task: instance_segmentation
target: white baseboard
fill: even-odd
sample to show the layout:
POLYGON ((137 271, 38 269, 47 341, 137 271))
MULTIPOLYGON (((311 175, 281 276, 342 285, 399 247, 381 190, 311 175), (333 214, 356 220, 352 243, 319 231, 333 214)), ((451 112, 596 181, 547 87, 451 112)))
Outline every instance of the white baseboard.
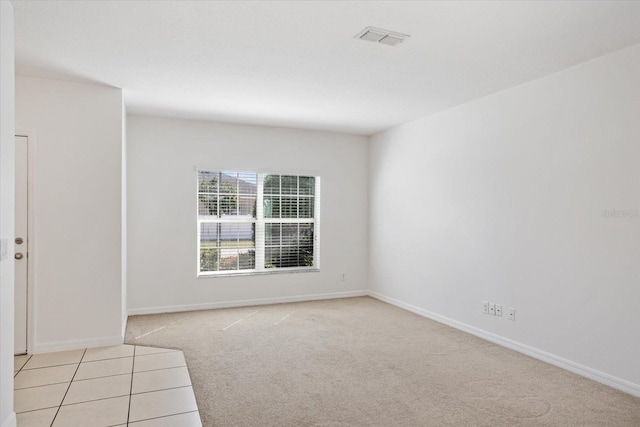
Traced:
POLYGON ((16 413, 14 412, 12 412, 2 423, 1 427, 15 427, 17 426, 17 422, 16 413))
POLYGON ((122 332, 121 330, 122 335, 123 343, 126 332, 126 328, 128 320, 128 314, 124 314, 123 316, 122 323, 122 332))
POLYGON ((85 339, 54 342, 35 344, 33 348, 28 353, 34 354, 50 352, 62 351, 97 347, 118 345, 123 344, 124 340, 123 334, 118 336, 85 339))
POLYGON ((196 304, 182 305, 176 305, 160 307, 150 307, 133 309, 129 310, 129 315, 139 315, 190 311, 214 309, 251 306, 298 302, 328 299, 334 299, 356 297, 367 296, 368 292, 364 290, 360 291, 353 291, 318 294, 305 295, 285 297, 239 300, 222 302, 196 304))
POLYGON ((379 300, 390 304, 470 334, 534 358, 569 371, 627 393, 640 398, 640 385, 628 381, 608 374, 561 357, 541 350, 469 325, 392 298, 386 296, 373 291, 368 291, 368 295, 379 300))

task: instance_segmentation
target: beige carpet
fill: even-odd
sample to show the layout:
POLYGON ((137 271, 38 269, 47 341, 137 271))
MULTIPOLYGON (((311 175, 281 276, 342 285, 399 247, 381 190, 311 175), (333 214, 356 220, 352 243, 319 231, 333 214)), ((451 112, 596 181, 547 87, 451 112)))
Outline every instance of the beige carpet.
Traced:
POLYGON ((185 355, 204 426, 610 426, 640 426, 640 399, 368 297, 289 304, 129 317, 126 343, 181 349, 185 355))

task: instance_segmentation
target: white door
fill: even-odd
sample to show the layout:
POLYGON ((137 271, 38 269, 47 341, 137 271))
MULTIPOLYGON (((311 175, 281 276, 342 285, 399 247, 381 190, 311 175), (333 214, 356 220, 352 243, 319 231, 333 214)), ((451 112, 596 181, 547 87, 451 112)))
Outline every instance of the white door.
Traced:
POLYGON ((28 275, 28 171, 28 138, 23 136, 16 136, 15 141, 15 241, 14 249, 15 267, 15 315, 14 354, 25 354, 27 350, 27 295, 28 289, 27 285, 28 275))

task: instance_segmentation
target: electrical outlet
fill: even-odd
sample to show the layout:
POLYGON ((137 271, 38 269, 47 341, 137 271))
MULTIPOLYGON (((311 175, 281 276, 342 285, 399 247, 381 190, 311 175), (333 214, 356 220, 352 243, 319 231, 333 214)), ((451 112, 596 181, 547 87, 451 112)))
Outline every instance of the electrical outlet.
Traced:
POLYGON ((496 307, 495 303, 489 303, 489 314, 491 315, 495 315, 496 313, 496 307))
POLYGON ((489 302, 487 301, 483 301, 483 313, 485 314, 489 314, 489 302))
POLYGON ((515 321, 515 310, 514 308, 510 308, 509 311, 509 317, 508 315, 509 320, 514 321, 515 321))
POLYGON ((501 317, 502 315, 502 305, 500 304, 496 304, 495 309, 495 315, 501 317))

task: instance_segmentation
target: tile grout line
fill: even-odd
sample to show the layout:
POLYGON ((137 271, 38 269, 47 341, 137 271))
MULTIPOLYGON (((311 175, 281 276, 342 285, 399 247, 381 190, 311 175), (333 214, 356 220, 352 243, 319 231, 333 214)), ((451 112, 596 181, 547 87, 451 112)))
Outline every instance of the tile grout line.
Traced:
POLYGON ((87 363, 97 362, 109 360, 122 359, 130 357, 133 357, 131 356, 117 356, 115 357, 106 357, 101 359, 97 359, 87 360, 84 362, 87 363))
MULTIPOLYGON (((31 358, 32 354, 27 354, 27 359, 18 370, 13 372, 14 383, 15 383, 15 379, 18 375, 24 368, 31 358)), ((16 357, 14 354, 13 358, 13 362, 15 367, 15 361, 16 357)))
MULTIPOLYGON (((187 385, 183 386, 170 387, 156 390, 152 390, 136 393, 134 394, 130 392, 128 393, 114 396, 104 397, 65 404, 56 406, 63 406, 68 407, 81 404, 100 401, 104 400, 108 400, 135 395, 139 395, 178 389, 192 387, 192 385, 187 385)), ((36 409, 22 412, 29 412, 36 411, 42 409, 48 409, 57 407, 55 406, 51 406, 51 407, 36 409)), ((120 425, 119 423, 115 425, 120 425)))
POLYGON ((132 393, 133 382, 135 370, 136 348, 136 346, 134 346, 133 358, 132 362, 131 375, 131 381, 129 395, 129 401, 127 415, 126 426, 129 426, 130 412, 131 409, 132 393))
POLYGON ((67 381, 59 381, 59 382, 43 384, 25 387, 17 388, 14 387, 14 391, 23 390, 28 390, 36 388, 45 387, 62 384, 69 382, 67 381))
POLYGON ((181 352, 181 350, 173 350, 169 352, 154 353, 150 354, 143 354, 136 356, 139 357, 144 358, 154 356, 166 355, 174 353, 181 352))
MULTIPOLYGON (((41 410, 45 409, 49 409, 63 406, 67 407, 91 402, 95 402, 105 400, 109 400, 127 396, 140 395, 170 390, 174 390, 184 388, 192 388, 192 385, 182 385, 184 386, 169 387, 155 390, 151 390, 140 392, 134 394, 130 392, 130 393, 119 395, 99 398, 95 399, 87 400, 60 405, 56 405, 48 407, 43 408, 39 408, 20 412, 21 413, 32 412, 41 410)), ((128 373, 123 375, 129 375, 128 373)), ((192 410, 188 412, 193 412, 192 410)), ((115 425, 120 425, 119 423, 115 425)))
POLYGON ((22 414, 40 411, 50 409, 57 408, 61 405, 53 405, 55 406, 50 406, 41 408, 26 410, 27 411, 16 412, 17 416, 18 414, 22 414))
MULTIPOLYGON (((136 354, 136 346, 132 346, 134 347, 132 356, 119 356, 105 359, 93 360, 86 360, 88 349, 84 348, 80 359, 77 364, 76 368, 60 403, 56 405, 45 408, 39 408, 24 412, 31 412, 46 409, 56 409, 55 414, 49 427, 53 427, 58 415, 63 406, 67 406, 116 398, 129 397, 127 419, 125 424, 117 424, 124 427, 130 424, 130 414, 133 392, 133 378, 135 373, 135 360, 139 357, 148 356, 147 354, 139 355, 136 354), (113 396, 87 401, 70 403, 66 405, 63 404, 70 390, 71 385, 75 382, 79 382, 97 379, 128 375, 127 373, 108 375, 94 378, 76 379, 79 368, 82 363, 88 364, 99 361, 119 359, 123 359, 132 357, 131 380, 129 393, 118 396, 113 396)), ((189 384, 180 386, 143 391, 134 395, 139 395, 183 388, 189 388, 193 391, 193 386, 189 378, 189 384)), ((24 368, 33 355, 29 355, 29 357, 15 375, 22 371, 36 371, 42 369, 65 366, 69 366, 76 363, 71 363, 49 366, 43 366, 29 370, 24 368)), ((150 372, 167 371, 185 368, 188 374, 188 367, 186 365, 178 366, 172 366, 141 371, 140 373, 150 372)), ((163 418, 195 412, 199 414, 199 408, 194 411, 189 411, 138 420, 134 422, 163 418)), ((50 384, 43 384, 29 387, 25 387, 17 390, 25 390, 42 387, 64 384, 68 382, 64 381, 50 384)), ((170 352, 159 352, 150 355, 168 353, 170 352)), ((171 349, 171 352, 179 352, 180 350, 171 349)))
POLYGON ((77 379, 74 381, 78 383, 81 382, 94 380, 107 378, 120 376, 129 375, 129 373, 120 373, 122 374, 103 375, 103 376, 87 378, 77 379))
MULTIPOLYGON (((78 382, 90 381, 93 380, 119 376, 130 375, 128 372, 127 373, 123 373, 107 375, 103 375, 94 377, 87 378, 75 379, 75 374, 73 381, 78 382)), ((158 368, 141 371, 134 373, 144 373, 185 368, 188 368, 185 364, 180 366, 172 366, 164 368, 158 368)), ((42 384, 25 387, 18 388, 14 388, 14 390, 24 390, 61 384, 69 382, 67 381, 58 381, 60 382, 42 384)), ((56 365, 51 367, 70 366, 74 364, 66 364, 64 365, 56 365)), ((50 367, 44 367, 42 368, 34 368, 37 369, 44 369, 50 367)), ((121 358, 113 358, 116 359, 124 359, 125 357, 121 358)), ((86 364, 93 362, 82 362, 86 364)), ((134 356, 128 356, 126 358, 132 357, 134 356)), ((112 359, 105 359, 108 360, 114 360, 112 359)))
MULTIPOLYGON (((185 386, 180 386, 164 388, 155 390, 150 390, 137 393, 131 395, 136 395, 148 394, 152 393, 161 392, 169 390, 174 390, 184 388, 192 388, 192 385, 183 385, 185 386)), ((194 396, 195 398, 195 393, 194 396)))
MULTIPOLYGON (((87 381, 91 380, 100 379, 118 376, 129 375, 129 373, 120 373, 122 374, 103 375, 95 377, 85 378, 79 379, 75 379, 75 373, 73 378, 77 382, 87 381)), ((60 382, 49 383, 30 386, 26 387, 16 388, 14 386, 14 390, 24 390, 61 384, 68 382, 66 381, 58 381, 60 382)), ((74 365, 73 364, 56 365, 49 367, 34 368, 29 370, 24 370, 29 372, 34 371, 39 369, 56 368, 64 366, 69 366, 74 365)), ((114 358, 115 359, 133 358, 131 355, 126 357, 122 357, 114 358)), ((93 362, 82 362, 86 364, 93 362)), ((107 360, 114 360, 112 359, 104 359, 107 360)), ((15 375, 20 372, 19 370, 15 375)), ((167 369, 173 369, 172 367, 167 369)), ((148 371, 142 371, 145 372, 150 372, 148 371)))
POLYGON ((176 366, 172 366, 163 368, 159 368, 151 369, 141 371, 137 371, 134 373, 138 373, 151 372, 169 369, 185 368, 187 367, 186 363, 185 365, 176 366))
MULTIPOLYGON (((128 375, 129 375, 129 372, 125 372, 123 373, 119 373, 107 375, 102 375, 93 377, 83 378, 76 379, 75 381, 79 382, 80 381, 84 381, 98 379, 106 378, 115 376, 128 375)), ((85 366, 87 363, 91 363, 89 362, 85 362, 85 366)))
MULTIPOLYGON (((173 416, 186 414, 188 413, 199 412, 199 408, 198 410, 182 412, 174 414, 160 416, 158 417, 147 418, 133 422, 134 423, 156 419, 165 418, 173 416)), ((24 414, 34 412, 50 409, 56 408, 59 406, 52 406, 48 407, 35 409, 20 412, 20 414, 24 414)), ((125 395, 121 396, 117 396, 109 398, 98 399, 87 402, 93 402, 127 396, 125 395)), ((72 403, 74 404, 64 405, 65 406, 71 406, 81 404, 85 402, 72 403)), ((113 426, 121 426, 125 424, 116 424, 113 426)), ((182 386, 177 388, 183 388, 182 386)), ((164 391, 162 390, 156 390, 159 391, 164 391)), ((188 387, 187 385, 183 387, 188 387)))
POLYGON ((173 350, 170 352, 155 353, 149 354, 140 354, 135 357, 137 357, 144 358, 154 356, 166 355, 174 353, 181 351, 182 350, 173 350))
MULTIPOLYGON (((128 396, 139 395, 165 391, 170 390, 174 390, 184 388, 192 388, 192 385, 185 385, 183 386, 170 387, 161 389, 144 391, 135 394, 131 393, 113 396, 75 402, 66 404, 56 405, 48 407, 33 409, 26 411, 19 412, 22 413, 32 412, 36 411, 55 408, 63 406, 68 407, 87 403, 114 399, 128 396)), ((123 375, 129 375, 128 373, 123 375)), ((115 425, 121 425, 120 423, 115 425)), ((195 412, 193 411, 187 411, 190 412, 195 412)))
POLYGON ((80 401, 78 402, 68 403, 60 406, 70 407, 75 405, 79 405, 87 403, 97 402, 99 401, 115 399, 128 396, 128 394, 124 394, 120 395, 113 396, 107 397, 105 397, 94 399, 80 401))
MULTIPOLYGON (((28 355, 28 357, 24 364, 22 364, 21 368, 16 372, 14 374, 14 378, 21 372, 32 357, 34 355, 28 355)), ((15 358, 17 356, 14 356, 14 360, 15 358)))
POLYGON ((195 411, 190 411, 182 412, 174 414, 159 416, 157 417, 147 418, 133 422, 136 423, 146 421, 172 417, 174 416, 187 414, 194 413, 198 413, 198 417, 199 415, 199 410, 193 410, 195 411))
MULTIPOLYGON (((22 369, 18 372, 27 371, 36 371, 42 369, 54 368, 55 367, 67 366, 72 365, 77 363, 75 362, 73 363, 66 363, 54 365, 31 368, 22 369)), ((46 354, 48 353, 44 353, 42 354, 46 354)))
POLYGON ((142 373, 159 371, 164 370, 170 370, 183 368, 187 368, 187 366, 186 365, 183 365, 179 366, 173 366, 162 368, 151 369, 143 371, 138 371, 134 373, 142 373))
POLYGON ((69 390, 78 371, 84 357, 86 353, 87 349, 85 348, 75 371, 68 386, 57 410, 51 422, 51 423, 50 427, 53 427, 53 425, 58 414, 69 390))

